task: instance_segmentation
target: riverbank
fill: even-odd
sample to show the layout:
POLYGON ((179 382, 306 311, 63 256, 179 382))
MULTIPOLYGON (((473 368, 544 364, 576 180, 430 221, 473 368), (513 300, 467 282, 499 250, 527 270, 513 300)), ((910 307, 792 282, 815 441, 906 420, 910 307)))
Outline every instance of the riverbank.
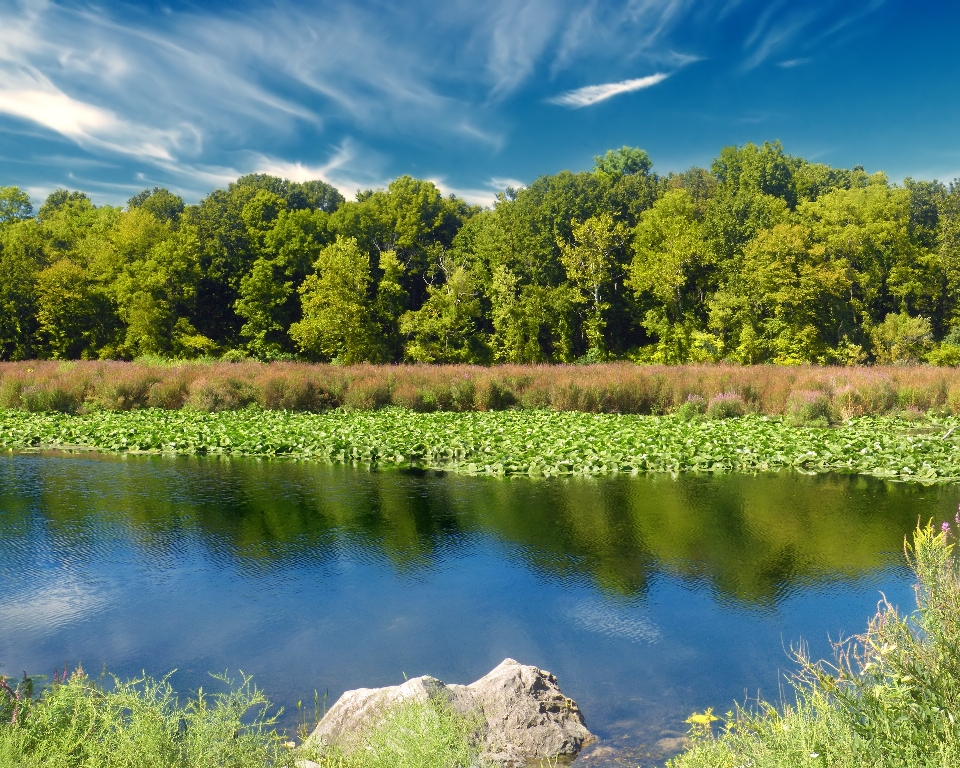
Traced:
POLYGON ((793 426, 783 419, 752 415, 721 419, 689 418, 683 415, 645 416, 544 411, 420 413, 405 409, 304 413, 250 409, 212 413, 150 409, 131 411, 97 411, 81 415, 0 410, 0 448, 11 450, 94 450, 119 453, 244 456, 348 463, 377 468, 407 468, 484 475, 554 476, 654 472, 766 472, 790 469, 808 472, 838 472, 926 482, 960 481, 960 418, 880 416, 851 419, 835 427, 793 426))

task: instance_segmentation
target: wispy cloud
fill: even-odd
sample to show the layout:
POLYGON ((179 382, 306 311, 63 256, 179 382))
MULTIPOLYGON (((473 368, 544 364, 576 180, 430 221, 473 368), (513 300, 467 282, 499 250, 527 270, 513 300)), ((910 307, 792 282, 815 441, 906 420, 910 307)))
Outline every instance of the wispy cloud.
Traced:
POLYGON ((550 99, 548 102, 573 108, 581 108, 601 102, 615 96, 652 87, 664 81, 669 77, 671 73, 658 73, 649 76, 612 83, 585 86, 559 95, 550 99))
POLYGON ((492 207, 496 201, 499 193, 503 192, 508 188, 518 189, 525 186, 524 182, 515 179, 494 177, 490 179, 480 188, 464 188, 449 184, 444 178, 435 178, 429 179, 446 195, 452 194, 468 203, 485 207, 492 207))

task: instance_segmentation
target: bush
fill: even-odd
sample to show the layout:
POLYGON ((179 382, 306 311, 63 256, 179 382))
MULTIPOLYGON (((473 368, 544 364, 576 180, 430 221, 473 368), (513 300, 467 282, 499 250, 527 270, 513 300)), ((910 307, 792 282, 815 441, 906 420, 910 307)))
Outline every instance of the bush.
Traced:
POLYGON ((730 392, 715 395, 710 400, 706 409, 706 417, 714 420, 744 416, 746 410, 744 402, 740 395, 730 392))
POLYGON ((928 525, 918 529, 906 549, 908 561, 919 581, 916 588, 917 610, 907 617, 885 601, 864 634, 837 645, 834 663, 813 662, 802 649, 793 654, 800 668, 791 681, 796 701, 779 707, 763 702, 752 708, 740 707, 730 714, 720 736, 715 738, 710 722, 717 720, 710 711, 690 717, 692 748, 669 763, 672 768, 713 768, 717 766, 831 766, 835 768, 912 768, 960 765, 960 680, 960 564, 954 556, 954 532, 946 523, 941 530, 928 525))
POLYGON ((479 722, 477 718, 460 715, 445 702, 437 699, 431 699, 424 702, 414 701, 403 702, 389 709, 380 721, 356 735, 349 743, 341 747, 321 749, 315 756, 322 768, 465 768, 480 765, 478 761, 479 747, 476 736, 479 731, 479 722))
POLYGON ((675 412, 677 416, 686 421, 693 421, 698 419, 707 411, 707 402, 702 396, 695 394, 687 395, 686 401, 682 405, 677 408, 675 412))
POLYGON ((92 680, 79 669, 46 689, 38 699, 25 698, 19 704, 15 722, 11 722, 9 701, 3 701, 4 724, 0 726, 0 766, 6 768, 129 768, 133 766, 155 766, 159 768, 198 768, 202 766, 230 766, 234 768, 293 767, 296 757, 273 727, 276 721, 268 712, 268 701, 247 677, 238 686, 226 677, 218 678, 228 685, 228 691, 217 694, 201 693, 181 708, 167 679, 156 680, 146 677, 124 682, 114 677, 108 686, 92 680))
POLYGON ((883 363, 908 364, 921 362, 932 347, 932 333, 930 320, 923 317, 912 317, 906 314, 891 313, 887 315, 883 322, 873 329, 874 352, 878 362, 883 363))
POLYGON ((371 377, 352 381, 348 385, 343 398, 343 406, 357 410, 377 410, 391 404, 391 387, 387 381, 371 377))
POLYGON ((241 409, 257 402, 258 398, 258 393, 252 383, 239 378, 227 377, 198 378, 189 385, 189 392, 185 405, 193 409, 206 412, 212 412, 241 409))
POLYGON ((829 395, 824 392, 815 390, 801 390, 792 392, 788 399, 784 416, 786 422, 794 426, 827 426, 836 420, 836 415, 832 406, 829 395))

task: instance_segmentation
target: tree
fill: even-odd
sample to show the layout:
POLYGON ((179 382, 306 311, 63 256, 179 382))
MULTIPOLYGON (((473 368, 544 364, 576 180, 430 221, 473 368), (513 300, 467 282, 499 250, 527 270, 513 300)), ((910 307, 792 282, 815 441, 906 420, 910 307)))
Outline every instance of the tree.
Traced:
POLYGON ((35 220, 23 220, 0 228, 0 359, 9 360, 27 359, 36 355, 37 307, 37 275, 46 265, 42 232, 35 220))
POLYGON ((932 346, 932 333, 930 321, 923 317, 912 317, 904 313, 892 313, 887 315, 883 322, 873 329, 874 349, 877 361, 881 363, 920 363, 932 346))
POLYGON ((653 360, 661 362, 679 363, 689 359, 693 331, 704 324, 704 302, 709 283, 712 256, 703 235, 703 230, 693 198, 685 189, 675 189, 664 194, 651 209, 644 213, 634 233, 634 257, 630 267, 629 284, 641 306, 647 307, 642 323, 649 333, 659 338, 653 360))
POLYGON ((170 192, 164 188, 155 187, 151 190, 144 190, 128 200, 128 209, 140 208, 152 214, 160 221, 176 224, 185 208, 184 202, 181 197, 170 192))
POLYGON ((96 358, 100 349, 107 341, 109 330, 104 321, 111 317, 106 299, 90 281, 86 271, 78 265, 66 259, 62 259, 40 272, 37 277, 37 310, 38 334, 42 356, 63 359, 96 358))
POLYGON ((848 266, 844 259, 834 259, 814 241, 811 231, 801 224, 785 223, 763 231, 748 245, 739 272, 729 275, 710 303, 710 325, 722 341, 728 358, 743 363, 771 362, 781 364, 845 362, 853 342, 848 337, 854 326, 853 311, 846 299, 851 283, 848 266))
POLYGON ((612 216, 606 211, 579 223, 572 223, 572 243, 558 238, 562 262, 568 279, 581 293, 581 300, 587 307, 584 322, 584 331, 587 341, 588 351, 602 354, 606 352, 604 311, 610 306, 605 292, 619 272, 619 256, 623 249, 624 233, 623 227, 615 223, 612 216))
POLYGON ((24 220, 31 216, 33 207, 28 194, 15 186, 0 187, 0 226, 24 220))
POLYGON ((400 331, 408 340, 405 349, 406 359, 422 363, 481 363, 487 361, 489 352, 480 335, 479 328, 482 312, 478 289, 470 272, 447 256, 441 262, 443 280, 428 287, 428 298, 419 310, 407 312, 400 317, 400 331))
POLYGON ((359 247, 355 238, 345 238, 338 235, 335 242, 322 250, 315 265, 316 272, 308 277, 300 287, 303 319, 290 327, 290 335, 303 352, 346 364, 362 362, 384 362, 385 351, 378 333, 379 329, 372 312, 370 258, 359 247))
POLYGON ((648 174, 652 167, 652 162, 646 152, 641 149, 624 146, 616 150, 608 150, 603 156, 594 156, 595 171, 615 177, 636 174, 648 174))

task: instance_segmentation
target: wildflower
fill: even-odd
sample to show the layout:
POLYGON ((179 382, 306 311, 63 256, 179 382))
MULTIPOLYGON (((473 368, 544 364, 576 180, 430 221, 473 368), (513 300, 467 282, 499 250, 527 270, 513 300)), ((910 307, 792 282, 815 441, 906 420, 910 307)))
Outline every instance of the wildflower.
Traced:
POLYGON ((944 522, 941 527, 942 531, 944 534, 949 533, 950 529, 950 525, 948 522, 944 522))

